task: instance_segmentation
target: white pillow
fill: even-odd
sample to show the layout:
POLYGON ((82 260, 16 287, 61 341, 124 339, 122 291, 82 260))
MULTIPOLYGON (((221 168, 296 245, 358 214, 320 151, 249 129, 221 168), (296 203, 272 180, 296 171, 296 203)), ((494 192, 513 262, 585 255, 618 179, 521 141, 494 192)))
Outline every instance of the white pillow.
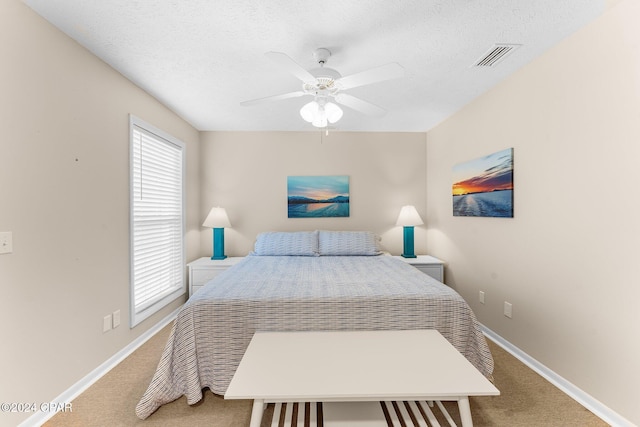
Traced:
POLYGON ((379 237, 373 233, 368 231, 318 231, 319 249, 320 256, 369 256, 378 255, 382 253, 379 246, 379 237))
POLYGON ((265 256, 318 256, 318 231, 310 232, 263 232, 258 235, 252 255, 265 256))

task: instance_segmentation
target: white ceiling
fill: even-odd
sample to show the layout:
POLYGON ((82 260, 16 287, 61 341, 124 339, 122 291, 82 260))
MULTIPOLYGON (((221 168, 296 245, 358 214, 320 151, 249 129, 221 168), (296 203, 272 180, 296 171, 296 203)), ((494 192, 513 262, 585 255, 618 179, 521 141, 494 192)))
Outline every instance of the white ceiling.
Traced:
POLYGON ((301 119, 299 109, 309 98, 294 98, 251 107, 240 106, 241 101, 300 90, 301 82, 264 56, 269 51, 284 52, 306 69, 316 68, 312 53, 318 47, 328 48, 332 53, 327 65, 345 76, 395 61, 405 68, 404 78, 351 89, 347 92, 384 108, 389 112, 382 118, 366 116, 348 108, 335 128, 350 131, 426 131, 530 61, 599 15, 605 9, 604 0, 217 0, 90 0, 22 0, 35 11, 200 130, 314 130, 312 126, 301 119), (510 43, 523 45, 496 66, 489 68, 472 67, 476 61, 496 43, 510 43))

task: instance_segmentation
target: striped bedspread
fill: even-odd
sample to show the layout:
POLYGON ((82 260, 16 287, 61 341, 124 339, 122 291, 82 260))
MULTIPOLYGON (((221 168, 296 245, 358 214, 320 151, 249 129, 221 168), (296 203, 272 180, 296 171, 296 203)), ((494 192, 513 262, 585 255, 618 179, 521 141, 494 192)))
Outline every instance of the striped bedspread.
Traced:
POLYGON ((250 256, 219 275, 189 299, 178 315, 152 381, 136 408, 136 415, 144 420, 159 407, 184 395, 190 405, 202 399, 202 390, 207 387, 215 393, 223 395, 255 331, 438 329, 484 376, 491 376, 493 369, 493 359, 473 313, 462 297, 453 290, 402 261, 389 256, 250 256))

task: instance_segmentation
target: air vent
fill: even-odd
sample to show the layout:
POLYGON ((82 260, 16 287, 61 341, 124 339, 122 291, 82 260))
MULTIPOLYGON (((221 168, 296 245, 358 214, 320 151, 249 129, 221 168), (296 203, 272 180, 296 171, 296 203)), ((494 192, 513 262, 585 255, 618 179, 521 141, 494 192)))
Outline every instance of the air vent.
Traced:
POLYGON ((474 67, 491 67, 495 66, 516 49, 522 45, 516 44, 496 44, 487 51, 487 52, 474 63, 474 67))

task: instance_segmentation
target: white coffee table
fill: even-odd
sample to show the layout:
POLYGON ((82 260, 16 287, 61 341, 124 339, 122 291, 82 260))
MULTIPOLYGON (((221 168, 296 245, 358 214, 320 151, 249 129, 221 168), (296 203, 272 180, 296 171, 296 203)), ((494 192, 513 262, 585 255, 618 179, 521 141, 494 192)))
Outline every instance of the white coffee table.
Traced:
POLYGON ((254 399, 250 427, 260 427, 265 404, 283 402, 364 402, 387 401, 457 401, 463 427, 472 427, 472 421, 468 396, 500 395, 499 390, 489 381, 436 330, 408 330, 402 331, 261 332, 255 333, 225 394, 225 399, 254 399))

